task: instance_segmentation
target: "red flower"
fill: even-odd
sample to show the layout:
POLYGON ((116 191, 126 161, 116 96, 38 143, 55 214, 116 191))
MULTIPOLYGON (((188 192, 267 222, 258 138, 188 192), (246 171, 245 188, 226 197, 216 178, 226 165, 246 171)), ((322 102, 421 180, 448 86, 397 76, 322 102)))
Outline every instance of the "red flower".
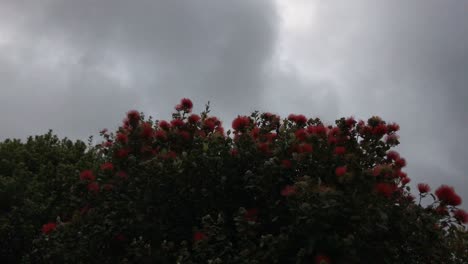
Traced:
POLYGON ((127 135, 122 133, 118 133, 116 139, 117 141, 123 143, 121 144, 126 144, 128 141, 128 137, 127 135))
POLYGON ((196 242, 206 239, 206 235, 202 232, 199 231, 195 232, 193 236, 193 240, 196 242))
POLYGON ((130 122, 136 122, 140 120, 140 114, 139 112, 135 110, 130 110, 132 111, 127 112, 127 117, 130 122))
POLYGON ((331 261, 329 257, 324 255, 317 255, 315 258, 315 264, 331 264, 331 261))
POLYGON ((129 120, 130 119, 127 118, 123 119, 123 128, 125 129, 129 129, 130 125, 129 120))
POLYGON ((389 144, 397 144, 398 140, 398 136, 395 134, 391 134, 387 136, 385 140, 386 143, 389 144))
POLYGON ((205 119, 204 122, 203 126, 204 128, 205 129, 209 131, 213 131, 216 125, 214 120, 210 119, 205 119))
POLYGON ((265 154, 269 154, 270 152, 270 148, 268 143, 266 142, 262 142, 257 145, 258 150, 263 153, 265 154))
POLYGON ((346 150, 346 148, 342 146, 339 146, 335 148, 334 153, 337 155, 341 155, 345 154, 346 150))
POLYGON ((193 104, 191 100, 187 98, 183 98, 183 100, 182 98, 180 104, 183 108, 183 109, 187 111, 188 112, 190 112, 192 110, 193 106, 193 104))
POLYGON ((162 141, 166 140, 167 136, 166 137, 166 132, 163 130, 157 130, 155 133, 155 138, 162 141))
POLYGON ((295 134, 296 138, 301 141, 305 140, 307 138, 308 134, 306 130, 304 129, 300 129, 295 132, 295 134))
POLYGON ((58 225, 54 222, 50 222, 48 223, 43 225, 42 228, 42 233, 47 235, 48 234, 55 230, 57 226, 58 225))
POLYGON ((246 212, 244 216, 247 221, 255 222, 257 220, 258 214, 258 210, 257 208, 254 208, 246 210, 246 212))
POLYGON ((224 128, 221 126, 217 126, 215 130, 215 134, 222 136, 224 135, 224 128))
POLYGON ((200 116, 195 114, 193 114, 189 116, 188 119, 189 123, 194 124, 200 121, 200 116))
POLYGON ((313 149, 312 145, 311 145, 307 143, 302 143, 304 144, 299 145, 298 152, 301 153, 309 153, 313 151, 313 149))
POLYGON ((174 127, 181 127, 185 124, 184 123, 181 119, 174 119, 171 121, 171 125, 174 127))
POLYGON ((318 125, 317 127, 316 125, 316 133, 319 134, 327 134, 328 132, 328 128, 322 125, 318 125))
POLYGON ((251 121, 249 117, 245 116, 239 116, 233 120, 232 124, 232 128, 237 131, 242 130, 246 128, 250 125, 250 121, 251 121))
POLYGON ((182 111, 183 110, 183 106, 179 104, 178 104, 175 106, 175 110, 178 111, 182 111))
POLYGON ((431 190, 429 185, 424 183, 419 183, 417 186, 420 193, 426 193, 431 191, 429 190, 431 190))
POLYGON ((100 169, 103 170, 112 170, 114 169, 114 165, 110 162, 106 162, 106 163, 101 164, 100 169))
POLYGON ((237 156, 238 154, 239 153, 237 149, 232 149, 230 152, 231 156, 237 156))
POLYGON ((342 167, 337 167, 335 170, 336 177, 337 176, 343 176, 347 171, 347 167, 345 166, 340 166, 342 167))
POLYGON ((117 172, 116 176, 122 179, 126 179, 128 178, 128 174, 124 171, 121 171, 117 172))
POLYGON ((307 123, 307 119, 304 115, 300 115, 290 114, 288 117, 288 119, 294 122, 299 125, 303 125, 307 123))
POLYGON ((388 152, 387 153, 387 158, 391 160, 396 160, 400 158, 400 156, 398 152, 394 151, 390 151, 388 152))
POLYGON ((468 223, 468 213, 461 209, 457 209, 459 210, 455 211, 454 216, 457 220, 464 224, 468 223))
POLYGON ((400 170, 399 170, 396 172, 398 177, 401 179, 406 178, 407 177, 407 173, 404 172, 400 170))
POLYGON ((330 144, 334 144, 338 143, 338 139, 334 136, 330 135, 328 138, 328 143, 330 144))
POLYGON ((375 187, 375 191, 387 197, 388 198, 390 198, 396 190, 397 188, 394 184, 384 183, 377 183, 375 187))
POLYGON ((394 123, 387 125, 388 132, 395 132, 399 130, 400 128, 400 126, 398 124, 394 123))
POLYGON ((374 177, 376 177, 380 175, 382 171, 383 167, 382 165, 378 165, 373 168, 373 172, 372 172, 374 177))
POLYGON ((80 180, 87 180, 94 181, 96 178, 92 171, 90 170, 85 170, 80 173, 80 180))
POLYGON ((88 184, 87 187, 88 191, 96 193, 99 192, 99 184, 95 182, 92 182, 88 184))
POLYGON ((287 197, 292 195, 296 193, 296 189, 295 187, 291 185, 289 185, 285 186, 281 191, 280 194, 283 196, 287 197))
POLYGON ((114 186, 111 184, 104 184, 103 187, 103 189, 107 191, 111 191, 112 190, 114 186))
POLYGON ((191 139, 191 134, 189 132, 185 131, 179 131, 178 134, 184 141, 187 141, 191 139))
POLYGON ((405 167, 406 165, 406 160, 403 158, 399 158, 395 160, 395 165, 400 168, 405 167))
POLYGON ((251 135, 253 139, 258 139, 260 132, 260 128, 256 127, 254 127, 250 132, 251 135))
POLYGON ((435 195, 437 196, 439 200, 449 205, 456 206, 461 205, 462 201, 461 197, 456 194, 453 187, 450 187, 446 185, 442 185, 435 191, 435 195))
POLYGON ((160 128, 164 130, 168 130, 170 127, 170 125, 167 121, 163 120, 158 123, 158 124, 160 128))
POLYGON ((118 149, 116 153, 116 156, 119 158, 124 158, 128 156, 130 152, 130 150, 126 149, 118 149))
POLYGON ((142 138, 147 139, 151 138, 153 135, 153 129, 151 124, 146 122, 142 124, 142 128, 141 135, 142 138))
POLYGON ((401 181, 402 185, 404 185, 408 184, 411 180, 411 179, 407 177, 403 177, 402 179, 401 177, 401 181))
POLYGON ((357 123, 354 118, 355 117, 350 117, 346 119, 346 123, 347 127, 352 127, 357 123))
POLYGON ((386 125, 381 123, 377 126, 373 128, 372 133, 376 135, 381 135, 386 134, 388 130, 387 131, 387 127, 386 125))
POLYGON ((282 167, 287 168, 291 168, 292 166, 292 162, 289 160, 285 159, 281 161, 281 163, 282 167))

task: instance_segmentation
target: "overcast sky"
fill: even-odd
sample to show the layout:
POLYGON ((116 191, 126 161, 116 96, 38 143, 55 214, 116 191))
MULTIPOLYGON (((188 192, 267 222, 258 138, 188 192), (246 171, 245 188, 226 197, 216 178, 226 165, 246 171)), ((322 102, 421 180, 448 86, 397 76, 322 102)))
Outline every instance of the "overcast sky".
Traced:
POLYGON ((422 181, 430 183, 433 188, 443 183, 454 185, 466 202, 463 207, 468 208, 467 138, 468 132, 468 1, 452 0, 389 1, 367 0, 344 1, 292 0, 167 0, 163 1, 149 0, 0 0, 0 139, 45 133, 50 127, 61 137, 85 139, 103 128, 115 128, 129 109, 138 109, 159 119, 169 117, 174 105, 183 97, 191 97, 200 112, 207 101, 211 101, 212 113, 222 118, 227 129, 234 116, 256 110, 271 111, 285 116, 290 113, 300 113, 321 118, 330 122, 342 116, 353 116, 364 119, 377 115, 401 125, 401 146, 397 149, 408 161, 407 169, 414 185, 422 181))

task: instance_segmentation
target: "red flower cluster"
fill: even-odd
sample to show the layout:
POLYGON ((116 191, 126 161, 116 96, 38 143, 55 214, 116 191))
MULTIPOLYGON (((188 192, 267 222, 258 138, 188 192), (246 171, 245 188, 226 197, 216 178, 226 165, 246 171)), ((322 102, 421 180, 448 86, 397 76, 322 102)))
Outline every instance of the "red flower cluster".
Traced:
POLYGON ((323 135, 327 134, 327 128, 325 126, 321 125, 316 125, 318 126, 308 126, 307 129, 308 132, 313 135, 323 135))
POLYGON ((165 130, 169 130, 171 126, 167 121, 163 120, 160 120, 158 124, 161 129, 165 130))
POLYGON ((238 131, 242 130, 246 128, 250 125, 250 118, 246 116, 238 116, 238 117, 234 119, 232 123, 232 127, 233 129, 238 131))
POLYGON ((337 167, 335 170, 335 171, 336 176, 340 176, 339 177, 344 175, 347 171, 347 167, 345 166, 340 166, 342 167, 337 167))
POLYGON ((97 178, 96 177, 91 170, 85 170, 80 173, 80 180, 86 180, 93 181, 97 178))
POLYGON ((429 190, 431 190, 429 185, 424 183, 419 183, 417 186, 420 193, 427 193, 431 191, 429 190))
POLYGON ((194 124, 198 123, 200 120, 201 119, 199 115, 193 114, 189 116, 188 119, 189 123, 194 124))
POLYGON ((193 236, 193 240, 196 242, 206 239, 206 235, 202 232, 199 231, 195 232, 193 236))
POLYGON ((290 114, 288 117, 289 120, 294 122, 299 125, 305 125, 307 122, 307 118, 305 116, 300 114, 301 115, 290 114))
POLYGON ((395 161, 395 165, 400 168, 405 167, 406 165, 406 160, 403 158, 397 158, 395 161))
POLYGON ((182 100, 181 98, 180 104, 176 105, 175 109, 178 111, 192 112, 191 111, 193 107, 193 104, 191 100, 187 98, 183 98, 182 100))
POLYGON ((119 143, 126 144, 128 141, 128 136, 126 134, 122 133, 118 133, 116 137, 116 141, 121 142, 119 143))
POLYGON ((398 187, 394 184, 386 183, 377 183, 375 187, 375 191, 380 194, 384 195, 385 197, 389 198, 396 192, 397 188, 398 187))
POLYGON ((142 124, 141 129, 141 137, 145 139, 149 139, 152 138, 153 134, 153 129, 151 124, 147 122, 146 122, 142 124))
POLYGON ((346 150, 346 148, 342 146, 337 146, 339 147, 335 147, 334 154, 338 155, 342 155, 345 154, 346 150))
POLYGON ((58 225, 54 222, 50 222, 48 223, 43 225, 42 228, 42 233, 47 235, 48 234, 55 230, 57 226, 58 225))
POLYGON ((394 151, 390 151, 388 152, 387 153, 387 158, 390 160, 396 160, 400 158, 400 156, 398 152, 394 151))
POLYGON ((459 210, 455 211, 454 215, 455 219, 456 219, 462 223, 466 224, 467 222, 468 224, 468 213, 461 209, 457 209, 459 210))
POLYGON ((191 110, 193 108, 193 104, 191 100, 187 98, 182 98, 184 99, 181 99, 180 105, 186 110, 191 110))
POLYGON ((440 201, 448 205, 457 206, 461 204, 462 200, 460 196, 459 195, 455 193, 454 188, 446 185, 441 185, 435 192, 435 194, 440 201))
POLYGON ((135 110, 132 110, 127 113, 127 116, 128 120, 131 124, 133 123, 137 123, 140 119, 140 114, 139 112, 135 110))

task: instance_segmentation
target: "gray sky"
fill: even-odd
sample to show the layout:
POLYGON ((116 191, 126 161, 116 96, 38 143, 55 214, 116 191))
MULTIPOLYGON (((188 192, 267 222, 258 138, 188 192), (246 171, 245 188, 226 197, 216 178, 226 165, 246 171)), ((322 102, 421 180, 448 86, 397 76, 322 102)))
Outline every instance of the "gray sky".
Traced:
POLYGON ((290 0, 198 0, 142 1, 112 0, 0 0, 0 112, 0 139, 45 133, 51 127, 59 136, 85 139, 103 128, 116 128, 127 110, 134 108, 158 118, 168 118, 175 104, 183 97, 191 97, 200 112, 207 101, 211 101, 214 114, 222 118, 227 129, 235 115, 260 110, 275 112, 284 116, 292 112, 316 116, 331 122, 343 115, 366 119, 375 114, 401 125, 401 146, 397 149, 409 161, 407 170, 413 180, 412 185, 422 181, 430 183, 433 188, 443 183, 454 185, 466 202, 463 207, 468 208, 468 175, 464 167, 468 154, 464 140, 468 133, 468 15, 468 1, 450 0, 389 1, 367 0, 346 1, 290 0))

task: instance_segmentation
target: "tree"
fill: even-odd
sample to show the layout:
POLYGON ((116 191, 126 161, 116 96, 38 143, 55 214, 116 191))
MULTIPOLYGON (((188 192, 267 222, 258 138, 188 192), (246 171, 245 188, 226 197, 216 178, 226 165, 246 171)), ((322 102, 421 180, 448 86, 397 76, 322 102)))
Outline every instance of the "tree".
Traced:
POLYGON ((131 111, 115 133, 101 132, 105 142, 97 146, 98 162, 75 175, 79 181, 69 195, 77 206, 70 221, 57 223, 53 217, 44 223, 43 232, 34 243, 34 250, 26 257, 36 263, 313 263, 467 263, 467 233, 462 224, 467 221, 466 213, 456 207, 462 202, 452 187, 441 186, 433 196, 423 184, 419 189, 421 198, 434 198, 432 205, 425 208, 417 204, 407 185, 410 180, 403 170, 407 161, 391 148, 399 144, 397 133, 399 126, 393 123, 389 124, 377 117, 370 118, 367 122, 346 118, 339 119, 334 126, 324 124, 318 119, 309 119, 302 115, 291 115, 283 120, 274 114, 253 112, 250 116, 238 116, 232 123, 233 130, 225 132, 219 119, 210 115, 209 107, 200 115, 192 114, 192 101, 183 98, 170 121, 146 119, 142 113, 131 111))
POLYGON ((81 170, 90 166, 96 159, 92 151, 88 150, 86 144, 80 141, 73 142, 67 139, 59 140, 50 130, 47 134, 28 138, 24 143, 19 140, 6 140, 0 143, 0 208, 1 212, 0 217, 0 262, 5 263, 18 263, 24 255, 30 252, 33 241, 44 222, 61 216, 62 220, 66 221, 68 208, 74 205, 72 197, 68 195, 69 191, 78 181, 74 175, 81 170))

